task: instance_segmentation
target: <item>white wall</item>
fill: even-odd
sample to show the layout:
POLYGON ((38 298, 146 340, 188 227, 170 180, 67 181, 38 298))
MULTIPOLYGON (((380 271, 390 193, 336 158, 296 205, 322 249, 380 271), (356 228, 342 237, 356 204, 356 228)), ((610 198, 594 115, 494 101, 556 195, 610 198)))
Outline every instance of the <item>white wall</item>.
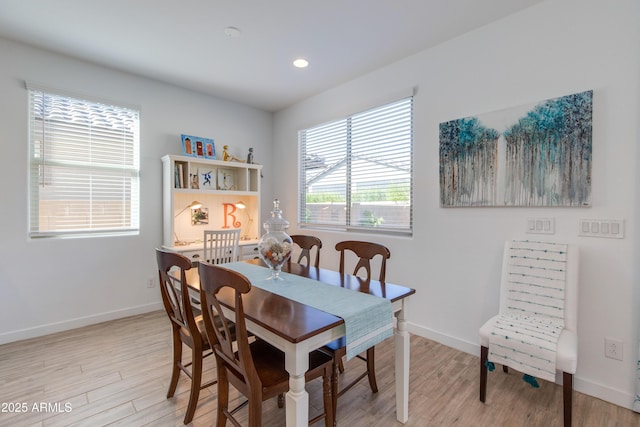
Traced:
POLYGON ((111 70, 0 39, 0 138, 2 195, 0 205, 0 343, 17 340, 118 317, 161 308, 154 251, 162 243, 161 210, 162 202, 161 179, 161 155, 181 152, 180 133, 214 138, 218 152, 227 143, 235 156, 245 156, 249 147, 254 147, 256 161, 268 167, 267 148, 271 146, 272 114, 242 105, 111 70), (27 113, 28 99, 23 80, 36 82, 53 88, 137 106, 141 108, 141 227, 139 236, 44 240, 29 240, 28 235, 27 206, 28 152, 27 113), (154 289, 146 288, 149 277, 157 280, 154 289))
MULTIPOLYGON (((638 0, 546 0, 542 4, 342 85, 273 116, 259 110, 45 52, 0 39, 0 145, 2 153, 0 219, 0 343, 159 308, 159 288, 146 289, 146 280, 156 275, 153 248, 161 244, 161 155, 180 152, 179 133, 213 137, 218 148, 227 143, 241 156, 253 145, 257 162, 264 164, 262 216, 267 217, 272 196, 282 199, 284 212, 295 230, 297 182, 291 177, 297 169, 297 130, 364 109, 415 86, 415 229, 413 238, 358 235, 349 237, 379 240, 392 249, 388 280, 417 288, 408 310, 413 332, 478 355, 478 327, 497 310, 499 270, 503 240, 524 235, 527 216, 554 216, 557 230, 555 238, 581 247, 580 320, 580 347, 576 389, 629 408, 633 398, 640 318, 640 269, 638 265, 640 234, 635 222, 640 211, 639 182, 640 89, 639 8, 638 0), (27 238, 27 100, 23 80, 31 80, 47 86, 141 106, 142 181, 141 230, 140 236, 32 241, 27 238), (488 112, 590 89, 594 89, 593 207, 580 209, 552 208, 484 208, 443 209, 439 207, 438 168, 438 124, 443 121, 488 112), (584 217, 626 219, 626 232, 623 241, 577 237, 577 221, 584 217), (624 340, 624 362, 603 358, 603 340, 605 336, 624 340), (291 173, 272 173, 270 146, 281 171, 284 164, 291 173)), ((337 267, 338 259, 331 249, 345 234, 324 231, 317 234, 325 241, 322 266, 337 267)))
MULTIPOLYGON (((366 108, 410 87, 418 87, 415 99, 414 238, 357 235, 349 237, 377 240, 389 246, 392 256, 387 272, 388 280, 417 288, 408 308, 412 332, 478 355, 478 327, 498 309, 499 272, 503 240, 524 236, 527 216, 555 217, 556 233, 552 238, 579 247, 581 255, 579 310, 579 358, 575 389, 629 408, 633 402, 638 342, 639 271, 637 218, 640 207, 638 199, 639 88, 640 62, 640 9, 638 0, 548 0, 525 11, 364 76, 302 102, 276 114, 274 126, 275 157, 294 171, 297 165, 297 130, 366 108), (439 207, 438 163, 438 123, 592 89, 594 93, 592 208, 468 208, 446 209, 439 207), (578 218, 624 218, 627 223, 624 240, 578 237, 578 218), (604 336, 624 340, 624 362, 604 358, 604 336)), ((296 231, 297 184, 286 174, 274 176, 273 185, 282 195, 284 213, 292 223, 291 231, 296 231)), ((339 259, 331 247, 346 236, 342 233, 311 231, 324 241, 322 260, 323 267, 336 267, 339 259)))

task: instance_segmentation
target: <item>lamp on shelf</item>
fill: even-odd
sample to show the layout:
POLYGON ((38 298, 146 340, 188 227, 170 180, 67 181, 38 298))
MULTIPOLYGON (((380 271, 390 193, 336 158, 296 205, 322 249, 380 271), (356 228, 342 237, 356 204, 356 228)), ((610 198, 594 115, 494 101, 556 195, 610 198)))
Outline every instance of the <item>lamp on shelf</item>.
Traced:
POLYGON ((248 219, 247 227, 245 227, 245 234, 242 239, 245 240, 249 240, 248 234, 247 234, 251 224, 253 221, 247 209, 246 210, 247 206, 243 201, 239 201, 234 205, 239 209, 244 210, 246 215, 247 215, 248 219))
MULTIPOLYGON (((203 206, 202 205, 201 203, 197 201, 193 201, 192 203, 188 205, 174 216, 174 220, 176 218, 181 214, 188 209, 197 209, 203 206)), ((176 232, 175 229, 175 221, 174 224, 174 228, 175 246, 184 246, 188 244, 188 242, 181 241, 178 237, 176 232)))

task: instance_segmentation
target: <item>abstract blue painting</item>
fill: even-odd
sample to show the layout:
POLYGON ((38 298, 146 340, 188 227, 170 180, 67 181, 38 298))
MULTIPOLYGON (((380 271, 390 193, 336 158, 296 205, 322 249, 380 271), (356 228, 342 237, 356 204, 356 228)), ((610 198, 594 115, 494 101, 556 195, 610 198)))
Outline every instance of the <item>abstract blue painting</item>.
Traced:
POLYGON ((592 126, 592 90, 535 103, 471 117, 440 123, 439 129, 440 147, 440 206, 445 207, 494 206, 591 206, 592 126))

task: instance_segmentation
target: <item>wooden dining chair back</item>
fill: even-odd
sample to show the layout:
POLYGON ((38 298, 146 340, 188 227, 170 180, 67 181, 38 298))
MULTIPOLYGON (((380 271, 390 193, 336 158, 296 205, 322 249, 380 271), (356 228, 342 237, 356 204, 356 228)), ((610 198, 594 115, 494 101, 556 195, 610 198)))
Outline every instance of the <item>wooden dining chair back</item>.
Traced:
MULTIPOLYGON (((377 393, 378 389, 375 374, 375 347, 371 347, 366 350, 366 356, 359 355, 356 357, 366 362, 366 370, 359 375, 353 380, 339 390, 339 373, 344 372, 343 358, 346 354, 346 339, 343 337, 326 345, 321 349, 333 357, 334 361, 334 372, 332 384, 332 393, 335 421, 337 414, 337 399, 358 383, 358 382, 367 376, 372 393, 377 393)), ((386 260, 390 258, 390 252, 388 248, 380 244, 363 241, 343 241, 336 244, 335 248, 340 252, 340 261, 339 270, 341 275, 345 274, 345 269, 346 259, 345 253, 352 252, 358 259, 357 263, 353 271, 353 275, 357 275, 363 269, 366 274, 365 280, 372 280, 372 275, 371 260, 380 255, 380 266, 379 281, 384 281, 386 276, 386 260)))
MULTIPOLYGON (((320 250, 322 247, 322 241, 318 237, 307 235, 291 235, 293 242, 300 247, 301 251, 298 258, 297 263, 300 264, 306 259, 306 266, 311 266, 312 253, 315 247, 315 259, 313 266, 317 268, 319 267, 320 257, 320 250)), ((291 262, 291 258, 289 258, 289 263, 291 262)))
MULTIPOLYGON (((289 377, 285 367, 284 353, 260 339, 250 341, 246 325, 243 303, 243 298, 252 288, 250 281, 240 273, 202 261, 198 266, 200 278, 200 290, 206 334, 212 345, 216 360, 218 377, 217 416, 217 427, 225 426, 228 418, 234 425, 240 425, 233 416, 238 408, 229 410, 229 383, 248 399, 248 413, 249 427, 260 427, 262 423, 262 402, 287 392, 289 388, 289 377), (231 329, 235 328, 237 351, 234 351, 231 329), (231 318, 227 317, 223 309, 225 305, 234 312, 231 318), (222 297, 228 298, 223 302, 222 297)), ((333 426, 333 411, 331 395, 331 377, 333 369, 332 358, 318 351, 310 353, 309 369, 305 376, 307 381, 323 377, 324 412, 310 421, 312 423, 324 418, 326 427, 333 426)))
POLYGON ((372 279, 371 260, 380 255, 380 269, 377 281, 385 281, 386 275, 386 262, 390 257, 390 252, 388 248, 383 245, 371 242, 361 241, 343 241, 336 244, 335 248, 340 252, 340 261, 339 270, 341 274, 345 274, 345 253, 350 251, 359 259, 353 271, 353 275, 358 275, 361 269, 364 269, 366 273, 365 279, 368 280, 372 279))
POLYGON ((214 264, 219 264, 238 261, 239 257, 239 242, 241 229, 225 229, 221 230, 204 230, 204 260, 214 264))
POLYGON ((191 422, 195 413, 199 395, 201 389, 213 385, 215 380, 202 385, 202 368, 204 358, 212 354, 210 346, 205 334, 202 316, 194 316, 186 280, 185 271, 190 269, 192 265, 189 259, 177 253, 161 249, 156 249, 156 256, 159 273, 159 280, 163 305, 172 325, 173 347, 172 373, 167 394, 167 399, 173 397, 179 380, 180 372, 184 372, 191 380, 191 387, 189 401, 183 423, 187 424, 191 422), (184 363, 182 355, 183 344, 189 347, 192 351, 191 362, 184 363), (169 274, 173 270, 178 271, 180 279, 178 280, 169 274))

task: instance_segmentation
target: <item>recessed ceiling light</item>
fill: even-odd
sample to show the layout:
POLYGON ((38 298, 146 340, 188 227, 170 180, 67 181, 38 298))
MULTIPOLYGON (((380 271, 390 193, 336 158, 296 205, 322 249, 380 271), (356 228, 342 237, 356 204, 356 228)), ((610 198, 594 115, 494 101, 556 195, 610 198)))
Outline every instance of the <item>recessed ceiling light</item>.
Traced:
POLYGON ((231 26, 227 27, 224 30, 225 35, 232 38, 236 38, 240 37, 241 33, 241 30, 235 27, 231 26))
POLYGON ((306 68, 309 64, 307 60, 303 58, 299 58, 293 61, 293 65, 298 68, 306 68))

